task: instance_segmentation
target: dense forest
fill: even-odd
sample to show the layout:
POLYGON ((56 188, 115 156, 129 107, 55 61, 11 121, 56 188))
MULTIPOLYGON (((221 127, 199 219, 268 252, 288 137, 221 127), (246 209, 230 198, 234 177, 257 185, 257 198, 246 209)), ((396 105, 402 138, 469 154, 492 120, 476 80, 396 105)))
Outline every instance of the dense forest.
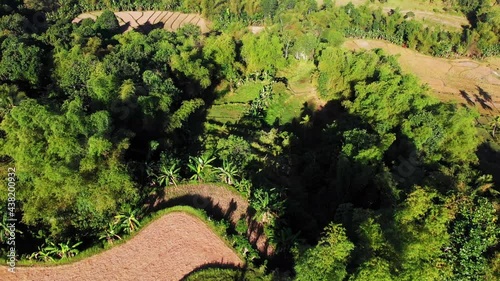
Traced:
MULTIPOLYGON (((4 180, 15 167, 17 208, 10 210, 7 192, 1 192, 0 235, 2 257, 7 255, 8 212, 14 212, 20 221, 16 234, 19 259, 45 261, 70 257, 87 248, 106 243, 135 231, 148 214, 143 208, 149 197, 158 190, 188 183, 222 183, 235 189, 248 200, 276 252, 271 258, 258 253, 243 237, 248 226, 245 222, 227 227, 250 266, 259 269, 247 280, 498 280, 500 274, 499 175, 485 172, 483 151, 500 161, 498 116, 485 137, 477 131, 478 112, 455 103, 441 103, 416 77, 403 73, 396 59, 380 50, 353 52, 340 47, 347 36, 382 39, 435 56, 463 56, 482 57, 500 55, 500 6, 498 1, 476 0, 445 1, 450 8, 466 15, 471 24, 459 32, 426 25, 399 11, 372 10, 366 6, 336 6, 331 0, 319 5, 314 0, 184 1, 7 0, 0 5, 0 171, 4 180), (153 9, 200 13, 212 21, 212 31, 204 35, 196 25, 185 25, 174 32, 158 29, 122 33, 113 11, 149 10, 153 9), (289 84, 296 80, 312 86, 320 103, 299 102, 296 115, 284 102, 293 90, 289 84), (88 18, 77 24, 70 23, 80 12, 106 10, 94 21, 88 18), (266 25, 265 30, 256 35, 247 30, 249 25, 266 25), (234 116, 228 100, 232 99, 240 110, 234 116)), ((231 272, 219 271, 219 278, 235 278, 231 272)))

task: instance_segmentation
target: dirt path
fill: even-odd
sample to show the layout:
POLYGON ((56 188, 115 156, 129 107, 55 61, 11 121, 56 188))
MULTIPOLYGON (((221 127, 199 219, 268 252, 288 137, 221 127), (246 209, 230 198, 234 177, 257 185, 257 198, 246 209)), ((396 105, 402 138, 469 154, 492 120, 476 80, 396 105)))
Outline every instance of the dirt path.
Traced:
POLYGON ((137 281, 160 280, 175 281, 179 280, 200 266, 213 263, 242 266, 243 262, 234 251, 230 248, 202 221, 188 214, 180 212, 173 212, 162 217, 153 222, 131 239, 123 244, 102 253, 72 264, 50 267, 18 267, 15 274, 8 272, 6 267, 0 267, 0 281, 67 281, 71 280, 82 281, 108 280, 113 281, 137 281))
POLYGON ((259 251, 264 254, 269 256, 273 254, 274 249, 269 244, 267 239, 264 235, 262 225, 254 221, 250 220, 249 207, 248 201, 240 195, 226 187, 212 184, 196 184, 192 185, 183 185, 176 187, 170 187, 165 189, 165 193, 156 198, 153 204, 153 211, 178 205, 187 205, 199 209, 204 209, 209 214, 217 219, 224 218, 228 220, 234 225, 241 218, 246 219, 250 226, 247 235, 251 243, 256 246, 259 251))
MULTIPOLYGON (((167 30, 174 31, 184 25, 189 23, 198 25, 203 33, 206 33, 210 31, 209 27, 209 22, 201 17, 199 14, 186 14, 177 12, 163 11, 127 11, 125 12, 114 12, 117 18, 120 26, 124 27, 126 31, 143 27, 153 28, 158 27, 162 27, 167 30)), ((95 20, 103 11, 96 11, 81 14, 72 21, 74 23, 78 23, 84 19, 89 18, 95 20)))
POLYGON ((500 107, 500 58, 491 58, 485 61, 477 61, 469 59, 450 59, 438 58, 421 54, 415 51, 392 44, 381 40, 359 39, 349 39, 343 45, 352 50, 382 48, 388 53, 394 55, 400 55, 398 59, 402 68, 405 72, 414 74, 420 78, 422 82, 427 83, 434 91, 437 97, 444 101, 454 100, 467 105, 477 107, 482 113, 489 114, 498 114, 500 107))

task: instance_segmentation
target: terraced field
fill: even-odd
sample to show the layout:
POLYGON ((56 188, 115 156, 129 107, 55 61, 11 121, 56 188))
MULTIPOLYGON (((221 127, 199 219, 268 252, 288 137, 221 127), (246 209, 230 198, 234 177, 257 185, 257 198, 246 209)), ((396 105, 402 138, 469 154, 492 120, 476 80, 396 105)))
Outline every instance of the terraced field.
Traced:
MULTIPOLYGON (((466 17, 462 15, 448 13, 442 12, 444 6, 439 3, 435 3, 427 5, 423 5, 418 1, 396 0, 390 0, 385 3, 369 3, 369 7, 376 9, 380 7, 387 13, 391 10, 395 10, 399 8, 399 12, 404 15, 408 12, 413 12, 416 19, 428 25, 437 25, 447 29, 457 30, 462 28, 462 26, 467 26, 469 23, 466 17)), ((369 1, 363 0, 338 0, 334 2, 339 6, 344 6, 351 2, 357 6, 367 3, 369 1)), ((317 2, 321 3, 323 1, 320 0, 317 2)))
POLYGON ((183 212, 174 212, 163 216, 150 224, 129 241, 95 256, 71 264, 47 267, 38 266, 32 267, 17 267, 15 274, 8 272, 5 266, 0 267, 0 281, 67 281, 71 280, 84 281, 106 280, 135 281, 161 280, 174 281, 180 280, 194 270, 208 264, 222 264, 230 266, 243 266, 243 262, 237 254, 230 248, 200 219, 183 212))
POLYGON ((179 205, 187 205, 197 209, 203 209, 214 217, 223 218, 235 225, 240 218, 246 219, 249 224, 249 229, 247 235, 251 243, 263 254, 268 256, 273 254, 274 249, 269 245, 268 240, 263 234, 262 226, 258 223, 249 219, 249 205, 247 200, 240 195, 226 187, 214 184, 194 184, 190 185, 184 185, 176 187, 171 187, 165 190, 165 195, 155 198, 151 205, 154 210, 179 205))
MULTIPOLYGON (((220 238, 201 220, 187 213, 177 211, 167 214, 153 221, 128 241, 120 245, 80 261, 64 265, 21 267, 17 266, 15 274, 8 272, 6 266, 0 266, 0 280, 5 281, 59 281, 76 280, 80 281, 109 280, 180 280, 195 270, 205 265, 214 264, 235 267, 244 266, 244 261, 220 238)), ((249 209, 248 201, 236 192, 227 187, 213 184, 194 184, 169 188, 163 193, 151 196, 151 201, 147 205, 152 212, 179 205, 187 205, 197 209, 203 209, 213 217, 218 219, 223 218, 234 224, 241 218, 246 219, 250 223, 249 230, 247 234, 251 243, 264 255, 272 255, 274 250, 270 247, 260 224, 249 219, 249 209)))
POLYGON ((428 84, 434 91, 438 98, 444 101, 454 100, 467 105, 477 107, 482 113, 494 115, 500 113, 500 58, 490 58, 485 61, 479 61, 468 59, 452 59, 438 58, 421 54, 415 51, 392 44, 385 41, 365 39, 350 39, 345 42, 344 46, 349 49, 354 50, 380 48, 385 50, 388 54, 399 55, 399 62, 405 72, 414 74, 420 78, 422 82, 428 84))
MULTIPOLYGON (((119 22, 120 26, 124 27, 124 31, 145 27, 156 28, 160 27, 170 31, 174 31, 183 25, 188 24, 188 23, 198 25, 203 33, 209 32, 209 22, 203 18, 198 14, 189 14, 167 11, 128 11, 124 12, 114 12, 119 22)), ((74 23, 78 23, 84 19, 89 18, 94 20, 103 12, 99 11, 86 13, 81 14, 72 21, 74 23)))

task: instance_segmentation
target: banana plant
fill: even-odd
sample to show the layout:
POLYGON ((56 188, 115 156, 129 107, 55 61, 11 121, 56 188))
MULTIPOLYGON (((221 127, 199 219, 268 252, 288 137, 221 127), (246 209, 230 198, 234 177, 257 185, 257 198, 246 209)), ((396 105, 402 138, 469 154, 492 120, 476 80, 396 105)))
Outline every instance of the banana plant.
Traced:
POLYGON ((125 213, 119 214, 115 216, 115 224, 120 226, 123 230, 123 231, 127 233, 131 233, 137 230, 141 225, 139 221, 138 220, 138 210, 132 210, 130 207, 125 213))
POLYGON ((215 168, 219 171, 219 175, 222 181, 227 184, 232 185, 235 183, 235 179, 238 175, 239 171, 235 165, 228 161, 224 160, 223 163, 222 167, 219 167, 215 168))
POLYGON ((34 259, 41 261, 54 261, 54 258, 50 255, 53 255, 44 248, 39 246, 38 249, 38 251, 31 254, 31 255, 27 258, 31 260, 34 259))
POLYGON ((111 223, 109 223, 107 228, 101 236, 100 234, 99 240, 104 240, 105 238, 107 242, 111 244, 112 244, 114 240, 120 240, 122 239, 118 234, 120 231, 119 227, 115 224, 111 223))
POLYGON ((491 127, 492 131, 492 136, 495 137, 496 132, 499 127, 500 129, 500 115, 495 117, 490 121, 489 126, 491 127))
POLYGON ((180 168, 176 166, 178 165, 175 163, 168 168, 163 163, 160 167, 160 171, 158 175, 157 176, 157 180, 161 187, 162 186, 167 186, 171 184, 173 184, 176 188, 177 186, 177 180, 179 176, 179 174, 180 168))
POLYGON ((213 167, 211 166, 213 165, 209 164, 215 160, 214 156, 209 158, 209 156, 205 156, 197 157, 190 157, 189 159, 188 168, 194 173, 191 179, 194 180, 201 182, 205 181, 207 177, 211 171, 209 170, 213 167))
POLYGON ((143 170, 145 174, 146 178, 149 182, 150 186, 156 186, 157 184, 156 180, 157 180, 158 175, 156 175, 155 170, 155 166, 153 163, 147 162, 143 164, 143 170))
POLYGON ((43 249, 44 252, 50 256, 56 256, 60 258, 60 259, 73 257, 79 253, 79 250, 76 248, 83 243, 82 242, 78 242, 72 245, 71 245, 69 240, 67 243, 60 243, 56 244, 52 242, 49 242, 49 245, 43 249))
POLYGON ((271 224, 277 216, 278 217, 283 209, 283 204, 284 202, 279 199, 279 195, 274 188, 267 191, 261 189, 257 189, 252 195, 250 202, 251 206, 256 210, 256 216, 258 219, 260 221, 267 224, 271 224))
POLYGON ((481 175, 476 179, 475 183, 476 189, 475 187, 474 193, 479 192, 477 193, 484 194, 489 193, 490 195, 494 197, 500 195, 500 192, 494 189, 494 180, 492 175, 481 175))

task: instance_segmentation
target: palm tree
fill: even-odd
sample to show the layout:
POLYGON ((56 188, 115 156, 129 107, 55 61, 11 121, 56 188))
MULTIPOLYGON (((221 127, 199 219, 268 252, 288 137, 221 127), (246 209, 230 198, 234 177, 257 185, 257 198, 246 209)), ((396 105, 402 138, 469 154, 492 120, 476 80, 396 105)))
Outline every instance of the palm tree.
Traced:
POLYGON ((136 231, 141 225, 136 214, 138 213, 138 210, 132 210, 130 207, 126 212, 115 216, 115 224, 119 225, 126 233, 130 233, 136 231))
POLYGON ((175 163, 168 168, 163 164, 160 167, 160 171, 158 175, 157 174, 157 179, 161 187, 162 186, 167 186, 171 184, 173 184, 176 188, 177 186, 177 179, 179 175, 180 168, 176 166, 178 165, 175 163))
POLYGON ((496 130, 499 128, 500 128, 500 115, 495 117, 494 117, 492 121, 490 121, 489 125, 492 129, 492 136, 495 137, 496 130))
POLYGON ((203 156, 199 157, 191 157, 189 158, 189 162, 188 167, 194 174, 191 178, 192 180, 196 180, 200 182, 204 181, 208 175, 212 166, 212 165, 209 164, 215 160, 215 158, 214 157, 210 158, 207 156, 203 156))
POLYGON ((304 125, 305 127, 309 127, 311 124, 310 116, 307 114, 303 117, 302 118, 301 122, 300 120, 300 125, 304 125))
POLYGON ((223 166, 221 167, 215 168, 219 171, 219 175, 224 183, 231 185, 233 185, 235 181, 235 177, 238 176, 239 171, 238 170, 236 166, 232 163, 228 161, 224 160, 223 162, 223 166))

